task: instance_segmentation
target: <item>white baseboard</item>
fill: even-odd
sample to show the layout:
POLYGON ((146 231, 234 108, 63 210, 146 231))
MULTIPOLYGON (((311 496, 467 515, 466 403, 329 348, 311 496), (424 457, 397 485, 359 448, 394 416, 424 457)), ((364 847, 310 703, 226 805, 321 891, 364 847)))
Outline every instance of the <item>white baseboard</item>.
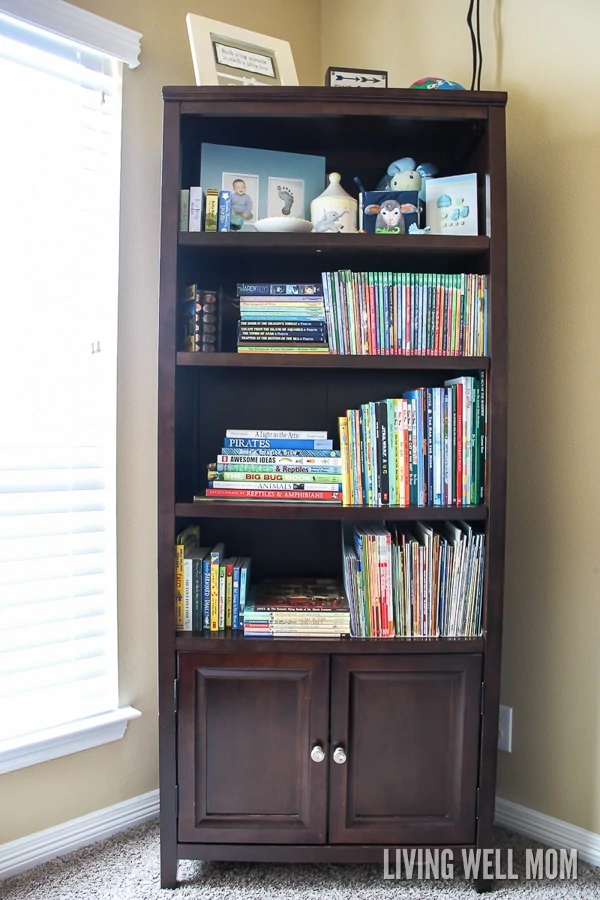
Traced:
POLYGON ((159 806, 159 792, 155 790, 139 796, 11 842, 0 845, 0 879, 4 879, 34 867, 42 863, 109 837, 114 834, 141 824, 158 816, 159 806))
POLYGON ((536 840, 553 848, 577 849, 578 859, 600 867, 600 835, 589 831, 507 800, 497 797, 495 805, 495 823, 517 833, 536 840))
MULTIPOLYGON (((9 843, 0 846, 0 879, 10 877, 40 864, 111 836, 157 817, 159 809, 159 794, 156 790, 9 843)), ((552 847, 576 849, 581 860, 600 867, 600 835, 591 832, 502 798, 496 798, 495 813, 496 824, 552 847)))

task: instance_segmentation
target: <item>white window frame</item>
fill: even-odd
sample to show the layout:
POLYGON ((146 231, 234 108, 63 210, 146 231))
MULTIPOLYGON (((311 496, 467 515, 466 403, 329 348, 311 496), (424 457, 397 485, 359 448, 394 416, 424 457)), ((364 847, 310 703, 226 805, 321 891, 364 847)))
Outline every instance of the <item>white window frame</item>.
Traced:
MULTIPOLYGON (((133 68, 139 65, 141 34, 61 0, 0 0, 0 12, 77 42, 113 57, 133 68)), ((0 774, 15 770, 121 739, 124 735, 128 722, 140 716, 140 711, 130 706, 125 706, 116 710, 0 742, 0 774)))

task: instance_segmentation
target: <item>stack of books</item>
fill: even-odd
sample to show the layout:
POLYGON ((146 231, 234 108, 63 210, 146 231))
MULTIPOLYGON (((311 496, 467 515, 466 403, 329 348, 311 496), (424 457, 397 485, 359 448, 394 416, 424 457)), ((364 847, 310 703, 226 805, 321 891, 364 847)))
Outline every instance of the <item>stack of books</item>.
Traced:
POLYGON ((387 527, 383 525, 346 525, 344 529, 344 580, 350 607, 352 635, 359 637, 475 637, 481 635, 481 615, 484 584, 485 536, 476 532, 465 522, 438 524, 435 528, 419 521, 409 526, 387 527))
POLYGON ((461 274, 356 272, 343 270, 322 273, 330 352, 334 354, 433 355, 488 355, 487 313, 488 309, 488 287, 486 275, 465 273, 461 274))
POLYGON ((339 418, 344 506, 468 506, 484 504, 487 436, 487 372, 481 371, 479 377, 467 376, 447 380, 442 387, 422 387, 404 393, 402 397, 367 403, 339 418))
POLYGON ((240 311, 240 320, 238 324, 238 353, 329 353, 322 284, 294 284, 244 283, 236 285, 240 311))
POLYGON ((310 579, 300 578, 289 581, 276 579, 265 580, 258 585, 255 593, 250 599, 245 609, 244 636, 291 637, 325 637, 336 638, 350 633, 350 615, 348 603, 341 583, 333 579, 310 579))
POLYGON ((194 283, 185 287, 182 294, 179 312, 179 321, 180 337, 179 346, 181 350, 189 352, 219 352, 221 348, 222 291, 205 289, 194 283))
POLYGON ((249 557, 226 557, 224 543, 219 543, 212 547, 200 547, 200 527, 192 524, 177 535, 175 548, 176 558, 175 625, 177 631, 221 631, 227 628, 243 630, 244 610, 250 585, 251 561, 249 557))
POLYGON ((342 503, 340 450, 333 450, 333 441, 327 437, 327 431, 306 431, 242 430, 228 429, 224 440, 222 452, 208 468, 207 498, 267 501, 301 501, 342 503))

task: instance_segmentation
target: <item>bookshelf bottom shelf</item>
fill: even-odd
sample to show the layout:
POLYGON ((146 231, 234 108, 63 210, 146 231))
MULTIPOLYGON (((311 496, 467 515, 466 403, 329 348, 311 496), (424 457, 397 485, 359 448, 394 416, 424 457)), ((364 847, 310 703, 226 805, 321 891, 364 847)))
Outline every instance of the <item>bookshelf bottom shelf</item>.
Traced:
POLYGON ((204 651, 208 650, 264 653, 268 652, 297 653, 306 652, 346 654, 359 653, 428 654, 483 653, 485 645, 484 638, 335 638, 317 638, 307 637, 295 638, 247 637, 241 632, 226 630, 221 632, 178 632, 175 637, 175 649, 179 651, 204 651))

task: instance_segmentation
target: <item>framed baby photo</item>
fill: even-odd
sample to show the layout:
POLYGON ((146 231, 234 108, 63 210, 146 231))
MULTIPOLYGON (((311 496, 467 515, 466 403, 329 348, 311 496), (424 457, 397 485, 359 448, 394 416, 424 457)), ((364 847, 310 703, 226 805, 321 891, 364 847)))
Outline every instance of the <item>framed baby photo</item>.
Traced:
POLYGON ((245 86, 286 86, 299 84, 290 44, 286 41, 198 15, 189 13, 186 18, 196 84, 201 85, 245 86))
POLYGON ((325 157, 264 149, 203 143, 200 149, 200 181, 203 191, 212 188, 231 190, 231 231, 255 231, 254 224, 260 219, 275 216, 310 220, 310 202, 323 191, 325 184, 325 157))

